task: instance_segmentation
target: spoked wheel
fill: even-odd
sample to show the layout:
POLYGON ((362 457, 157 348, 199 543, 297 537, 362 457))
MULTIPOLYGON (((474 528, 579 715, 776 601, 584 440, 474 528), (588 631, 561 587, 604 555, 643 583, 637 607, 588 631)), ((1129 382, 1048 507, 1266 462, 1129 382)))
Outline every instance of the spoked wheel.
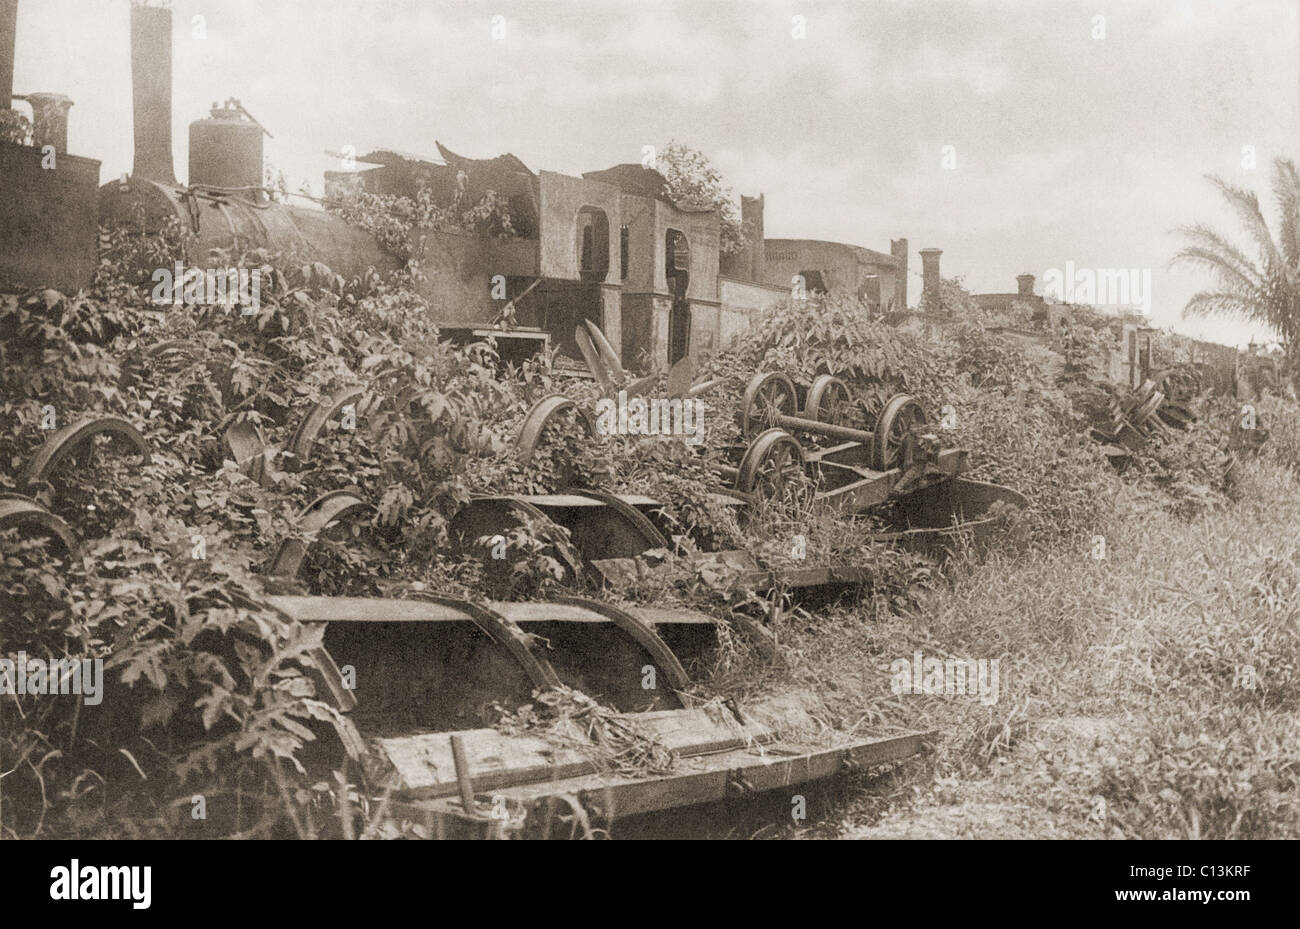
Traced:
POLYGON ((1153 427, 1153 418, 1161 406, 1164 400, 1164 394, 1155 390, 1146 400, 1133 410, 1130 416, 1130 421, 1140 429, 1149 429, 1153 427))
POLYGON ((872 451, 873 469, 880 471, 888 471, 894 468, 904 468, 911 463, 905 460, 906 440, 913 426, 928 422, 926 414, 919 401, 909 395, 899 393, 889 400, 882 411, 873 430, 872 451))
POLYGON ((821 422, 841 426, 852 426, 853 402, 847 386, 841 379, 828 374, 822 374, 815 379, 808 393, 806 408, 806 417, 821 422))
POLYGON ((741 462, 735 487, 738 491, 793 507, 800 507, 808 493, 809 482, 806 476, 804 454, 797 440, 781 429, 772 428, 762 433, 748 447, 741 462))
POLYGON ((1156 392, 1155 382, 1151 380, 1145 380, 1138 388, 1133 391, 1118 404, 1121 418, 1131 418, 1136 411, 1149 402, 1156 392))
POLYGON ((1200 373, 1193 368, 1185 365, 1168 369, 1154 377, 1155 387, 1171 401, 1185 403, 1195 398, 1202 388, 1200 373))
POLYGON ((745 439, 752 439, 763 430, 772 426, 774 415, 796 415, 798 411, 797 396, 793 382, 785 375, 777 372, 759 373, 750 380, 745 392, 742 405, 742 428, 745 439))

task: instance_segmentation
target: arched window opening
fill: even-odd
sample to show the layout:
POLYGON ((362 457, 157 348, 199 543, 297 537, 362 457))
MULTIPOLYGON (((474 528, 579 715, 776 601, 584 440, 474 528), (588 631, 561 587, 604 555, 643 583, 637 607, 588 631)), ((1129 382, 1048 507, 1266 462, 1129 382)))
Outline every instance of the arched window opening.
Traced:
POLYGON ((578 238, 579 276, 583 281, 603 281, 608 273, 610 260, 608 222, 604 211, 594 207, 583 207, 578 214, 578 238))

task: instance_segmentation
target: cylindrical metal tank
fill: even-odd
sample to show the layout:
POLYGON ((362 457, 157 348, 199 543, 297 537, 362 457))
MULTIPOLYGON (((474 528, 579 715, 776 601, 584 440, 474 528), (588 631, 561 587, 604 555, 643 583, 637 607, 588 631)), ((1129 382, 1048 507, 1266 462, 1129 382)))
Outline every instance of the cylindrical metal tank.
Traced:
POLYGON ((159 232, 172 217, 179 220, 183 229, 194 237, 189 248, 188 262, 193 265, 205 264, 211 250, 218 249, 237 254, 261 248, 288 258, 322 262, 346 277, 362 275, 369 266, 381 271, 397 270, 399 262, 381 248, 372 235, 323 211, 299 208, 272 202, 256 204, 234 196, 184 189, 133 176, 127 183, 111 182, 100 189, 100 223, 111 225, 122 223, 137 228, 143 209, 143 233, 159 232))
POLYGON ((209 187, 238 191, 235 196, 257 203, 263 203, 265 198, 260 190, 246 190, 241 188, 261 188, 264 180, 263 127, 246 117, 241 107, 229 100, 225 106, 213 105, 210 118, 193 121, 189 128, 189 186, 194 187, 209 187))

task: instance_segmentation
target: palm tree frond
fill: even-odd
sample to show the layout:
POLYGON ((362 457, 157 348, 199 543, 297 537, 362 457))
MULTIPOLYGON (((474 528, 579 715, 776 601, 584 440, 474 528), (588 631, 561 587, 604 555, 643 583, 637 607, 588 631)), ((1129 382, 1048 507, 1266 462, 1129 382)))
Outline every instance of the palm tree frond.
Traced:
POLYGON ((1236 186, 1217 176, 1212 176, 1208 179, 1217 187, 1252 237, 1260 250, 1261 257, 1265 264, 1281 264, 1283 260, 1273 240, 1272 234, 1262 213, 1257 195, 1253 192, 1236 186))
POLYGON ((1294 273, 1300 271, 1300 173, 1290 159, 1279 158, 1274 161, 1274 182, 1275 194, 1281 214, 1281 221, 1279 229, 1279 245, 1288 269, 1294 273))

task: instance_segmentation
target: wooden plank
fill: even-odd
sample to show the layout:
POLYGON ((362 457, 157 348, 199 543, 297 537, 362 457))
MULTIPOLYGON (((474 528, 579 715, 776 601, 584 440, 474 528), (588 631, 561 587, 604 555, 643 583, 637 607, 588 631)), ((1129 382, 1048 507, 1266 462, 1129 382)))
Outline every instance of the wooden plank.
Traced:
MULTIPOLYGON (((834 747, 810 750, 803 746, 780 743, 682 760, 681 769, 668 776, 642 779, 598 774, 584 775, 548 783, 531 784, 497 790, 493 794, 530 806, 553 797, 568 795, 600 808, 601 815, 612 819, 760 793, 822 779, 877 764, 903 759, 919 752, 925 740, 935 737, 933 731, 858 741, 834 747)), ((395 817, 423 821, 459 811, 453 802, 439 799, 413 802, 398 801, 390 806, 395 817)))
POLYGON ((814 587, 832 584, 858 584, 868 582, 872 577, 872 569, 861 566, 830 566, 793 569, 789 568, 766 571, 749 572, 737 578, 737 585, 760 589, 782 586, 792 588, 814 587))
MULTIPOLYGON (((746 722, 742 723, 726 708, 717 704, 682 710, 658 711, 635 715, 635 719, 663 744, 683 758, 726 751, 773 741, 784 731, 811 730, 812 721, 798 696, 775 698, 741 710, 746 722)), ((507 735, 493 729, 461 731, 469 774, 479 792, 537 782, 548 782, 596 773, 598 767, 581 747, 567 748, 532 735, 507 735)), ((453 795, 457 789, 456 769, 448 733, 430 733, 376 740, 396 773, 395 789, 404 797, 427 798, 453 795)))
MULTIPOLYGON (((292 618, 304 622, 472 622, 469 614, 451 605, 421 600, 405 600, 374 598, 275 596, 268 598, 273 606, 292 618)), ((607 623, 608 619, 597 612, 574 605, 542 602, 489 602, 486 607, 519 624, 542 622, 607 623)), ((665 622, 713 625, 715 620, 702 614, 684 610, 661 610, 631 606, 629 611, 653 624, 665 622)))
POLYGON ((674 624, 715 625, 717 621, 711 617, 695 611, 690 610, 651 606, 624 607, 653 625, 674 624))
POLYGON ((464 612, 445 605, 425 601, 370 598, 329 597, 274 596, 269 598, 270 603, 294 619, 303 622, 467 622, 471 619, 464 612))
POLYGON ((522 499, 540 508, 550 507, 555 508, 598 507, 605 506, 602 502, 591 497, 574 494, 538 494, 522 496, 522 499))

